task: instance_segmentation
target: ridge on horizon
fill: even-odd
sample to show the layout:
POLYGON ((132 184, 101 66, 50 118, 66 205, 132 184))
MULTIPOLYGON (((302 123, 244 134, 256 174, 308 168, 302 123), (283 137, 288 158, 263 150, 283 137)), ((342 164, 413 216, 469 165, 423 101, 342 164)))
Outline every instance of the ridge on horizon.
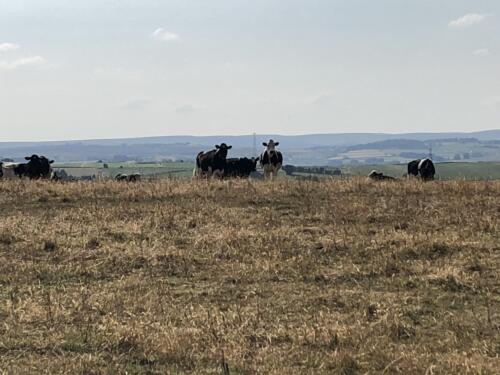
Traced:
POLYGON ((132 140, 138 142, 143 140, 187 138, 198 139, 223 138, 243 138, 256 136, 259 137, 274 137, 289 138, 335 136, 347 136, 351 137, 362 136, 370 136, 381 137, 386 136, 391 138, 396 137, 429 136, 468 135, 482 135, 492 133, 500 133, 500 128, 496 129, 490 129, 474 131, 440 132, 366 132, 316 133, 294 134, 264 133, 231 135, 227 134, 201 135, 184 134, 178 135, 160 135, 146 136, 116 137, 68 139, 58 140, 22 140, 6 141, 0 140, 0 145, 5 145, 14 144, 18 145, 29 144, 49 144, 72 143, 111 142, 128 141, 132 140))

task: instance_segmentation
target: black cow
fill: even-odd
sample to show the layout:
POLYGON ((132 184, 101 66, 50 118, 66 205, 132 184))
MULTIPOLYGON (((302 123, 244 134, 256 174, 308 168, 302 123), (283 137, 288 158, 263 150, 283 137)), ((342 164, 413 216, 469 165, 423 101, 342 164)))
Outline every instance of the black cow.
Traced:
POLYGON ((397 179, 393 177, 385 175, 381 172, 377 172, 376 170, 372 170, 368 176, 368 177, 373 180, 380 181, 384 180, 393 181, 397 179))
POLYGON ((418 168, 419 162, 420 164, 421 159, 417 159, 419 160, 414 160, 408 163, 407 171, 409 177, 414 176, 416 176, 415 177, 419 175, 418 168))
POLYGON ((4 177, 3 176, 3 172, 2 168, 3 166, 3 162, 0 162, 0 178, 4 177))
POLYGON ((196 162, 196 166, 193 173, 193 177, 206 177, 208 178, 214 176, 219 177, 223 177, 226 166, 226 161, 228 152, 232 147, 225 144, 226 143, 221 143, 220 145, 216 145, 214 150, 206 152, 201 152, 197 155, 196 162))
POLYGON ((264 176, 267 180, 268 178, 272 179, 277 176, 278 172, 281 168, 283 163, 283 157, 281 152, 275 149, 279 144, 279 142, 275 142, 271 139, 268 143, 263 142, 263 146, 267 147, 263 152, 260 157, 260 164, 264 171, 264 176))
POLYGON ((408 177, 415 176, 419 176, 425 181, 433 180, 436 172, 434 164, 431 159, 428 158, 424 159, 420 159, 412 161, 408 164, 408 177))
POLYGON ((47 179, 45 178, 50 178, 52 171, 51 164, 53 164, 55 160, 50 160, 44 156, 42 156, 38 159, 40 160, 39 171, 39 177, 42 178, 47 179))
POLYGON ((20 177, 18 178, 27 177, 31 179, 49 178, 51 175, 51 164, 55 161, 47 159, 45 156, 39 156, 34 154, 34 155, 24 158, 29 161, 26 163, 17 163, 7 164, 5 162, 2 166, 2 172, 4 177, 9 178, 20 177))
POLYGON ((252 172, 256 172, 256 169, 258 158, 250 158, 245 157, 243 158, 231 158, 226 160, 226 166, 224 170, 224 177, 229 178, 248 178, 252 172))

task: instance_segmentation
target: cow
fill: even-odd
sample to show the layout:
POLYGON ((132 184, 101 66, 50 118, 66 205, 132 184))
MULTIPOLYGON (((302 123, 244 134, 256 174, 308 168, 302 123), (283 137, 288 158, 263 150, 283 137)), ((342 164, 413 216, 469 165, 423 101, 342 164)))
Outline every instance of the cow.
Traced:
POLYGON ((393 181, 397 179, 395 177, 389 176, 384 175, 382 172, 378 172, 375 170, 373 170, 369 173, 368 178, 372 179, 370 180, 381 181, 385 180, 389 181, 393 181))
POLYGON ((131 174, 127 175, 128 174, 122 174, 120 173, 114 177, 116 181, 121 181, 136 182, 141 180, 141 175, 138 173, 131 174))
POLYGON ((427 158, 420 161, 418 168, 420 176, 424 181, 428 181, 433 180, 436 172, 434 164, 431 159, 427 158))
POLYGON ((258 160, 258 158, 249 158, 245 157, 243 158, 231 158, 226 160, 226 165, 223 176, 226 178, 248 178, 252 172, 256 172, 256 168, 258 160))
POLYGON ((52 168, 51 166, 54 162, 54 160, 50 160, 44 156, 42 156, 38 159, 40 159, 40 165, 39 170, 40 178, 46 179, 51 177, 52 172, 52 168))
POLYGON ((408 177, 415 176, 416 178, 419 174, 418 170, 418 166, 421 160, 422 159, 417 159, 419 160, 414 160, 408 163, 407 172, 408 177))
POLYGON ((265 179, 272 179, 277 176, 278 172, 281 168, 283 163, 283 157, 281 152, 275 149, 279 144, 279 142, 274 142, 272 139, 268 142, 263 142, 263 146, 267 148, 263 152, 260 157, 260 164, 264 171, 264 175, 265 179))
POLYGON ((223 177, 226 166, 226 162, 228 151, 233 147, 223 143, 219 144, 221 145, 216 145, 214 150, 206 152, 201 152, 197 155, 196 160, 196 165, 193 173, 193 177, 223 177))
POLYGON ((24 158, 29 162, 25 163, 3 163, 2 167, 2 171, 3 177, 8 178, 23 177, 27 177, 31 179, 38 179, 42 178, 45 179, 51 177, 51 164, 55 161, 47 159, 45 156, 39 156, 35 154, 24 158))
POLYGON ((433 180, 436 172, 434 164, 431 159, 428 158, 424 159, 420 159, 411 161, 408 165, 408 177, 415 176, 420 176, 421 179, 425 181, 433 180))
POLYGON ((3 162, 0 162, 0 178, 4 177, 3 176, 3 172, 2 168, 3 166, 3 162))

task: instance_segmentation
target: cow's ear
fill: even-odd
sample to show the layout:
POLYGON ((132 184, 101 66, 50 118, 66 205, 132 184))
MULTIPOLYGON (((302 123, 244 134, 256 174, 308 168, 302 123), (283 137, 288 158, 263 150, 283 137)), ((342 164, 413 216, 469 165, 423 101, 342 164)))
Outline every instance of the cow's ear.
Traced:
POLYGON ((228 146, 227 148, 228 150, 232 148, 232 146, 228 146))
POLYGON ((279 146, 279 142, 277 142, 276 141, 275 146, 279 146))
POLYGON ((215 148, 218 149, 221 147, 219 145, 215 145, 215 148))
POLYGON ((54 160, 50 160, 49 163, 49 164, 53 164, 54 162, 54 160))
POLYGON ((269 145, 265 142, 261 143, 264 144, 262 145, 266 147, 269 145))
POLYGON ((31 157, 27 157, 29 156, 25 157, 25 160, 30 160, 33 158, 31 157))

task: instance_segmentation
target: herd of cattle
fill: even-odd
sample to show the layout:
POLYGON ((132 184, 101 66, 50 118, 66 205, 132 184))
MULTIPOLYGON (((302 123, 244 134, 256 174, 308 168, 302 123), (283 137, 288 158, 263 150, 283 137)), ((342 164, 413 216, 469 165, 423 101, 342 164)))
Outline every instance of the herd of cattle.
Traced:
MULTIPOLYGON (((283 155, 276 147, 280 144, 272 140, 262 143, 265 148, 259 157, 227 158, 228 152, 232 147, 224 143, 215 146, 215 149, 205 152, 200 152, 196 158, 196 164, 193 174, 193 178, 249 178, 257 169, 257 163, 259 163, 264 173, 264 179, 274 179, 283 165, 283 155)), ((33 155, 25 158, 28 162, 22 163, 0 163, 0 178, 20 178, 25 177, 31 179, 51 179, 56 180, 60 179, 58 174, 52 170, 51 164, 55 162, 43 156, 33 155)), ((436 172, 435 167, 431 159, 420 159, 409 162, 407 177, 416 176, 426 181, 433 180, 436 172)), ((132 174, 119 174, 114 178, 118 181, 140 181, 142 175, 136 173, 132 174)), ((397 179, 374 170, 367 176, 372 180, 393 180, 397 179)))
MULTIPOLYGON (((212 177, 223 178, 248 178, 256 169, 257 164, 259 161, 264 173, 264 179, 273 179, 282 167, 283 163, 283 157, 281 152, 276 149, 279 143, 272 140, 262 143, 265 148, 261 155, 256 158, 227 158, 228 151, 233 147, 224 143, 215 146, 215 149, 207 152, 201 152, 197 155, 195 168, 192 175, 197 178, 208 178, 212 177)), ((431 159, 428 158, 411 161, 408 165, 407 177, 416 176, 426 181, 433 180, 436 172, 435 167, 431 159)), ((374 170, 367 176, 373 180, 395 180, 397 179, 374 170)))
POLYGON ((52 173, 51 164, 55 163, 44 156, 33 155, 24 158, 28 161, 25 163, 0 163, 0 177, 6 178, 25 177, 32 179, 43 179, 50 178, 52 173))
POLYGON ((264 172, 265 179, 272 179, 276 177, 283 164, 283 157, 281 152, 276 149, 279 143, 272 140, 262 143, 265 148, 261 155, 256 158, 227 158, 228 151, 233 147, 224 143, 215 146, 215 149, 207 152, 201 152, 197 155, 195 168, 193 173, 193 177, 198 178, 208 178, 212 177, 221 178, 247 178, 254 172, 256 172, 257 164, 259 162, 264 172))

